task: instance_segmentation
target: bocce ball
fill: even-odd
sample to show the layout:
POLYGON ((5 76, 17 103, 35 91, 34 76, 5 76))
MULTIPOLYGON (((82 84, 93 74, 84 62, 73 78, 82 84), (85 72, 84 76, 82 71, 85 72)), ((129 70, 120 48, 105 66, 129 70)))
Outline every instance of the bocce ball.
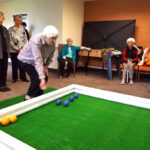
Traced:
POLYGON ((1 125, 5 126, 9 124, 10 122, 9 118, 3 118, 1 121, 1 125))
POLYGON ((61 100, 57 100, 56 103, 56 105, 61 105, 61 100))
POLYGON ((72 102, 74 101, 74 97, 70 97, 69 99, 71 103, 72 102))
POLYGON ((70 103, 66 100, 67 101, 63 101, 65 102, 63 103, 66 108, 69 104, 70 103))
POLYGON ((17 117, 15 115, 11 115, 9 118, 10 122, 13 123, 17 121, 17 117))
POLYGON ((74 95, 74 98, 78 98, 78 94, 76 92, 74 95))

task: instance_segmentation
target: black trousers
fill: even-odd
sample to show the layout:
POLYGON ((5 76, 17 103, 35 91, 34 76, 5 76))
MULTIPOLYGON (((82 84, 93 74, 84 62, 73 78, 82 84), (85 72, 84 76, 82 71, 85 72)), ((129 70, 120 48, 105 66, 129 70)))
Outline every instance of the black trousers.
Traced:
POLYGON ((21 81, 22 80, 26 80, 26 76, 25 71, 21 68, 19 67, 19 63, 17 58, 18 54, 19 53, 10 53, 12 64, 12 78, 13 80, 17 80, 18 78, 18 69, 19 71, 21 81))
POLYGON ((23 63, 20 61, 19 62, 19 66, 23 71, 27 72, 30 77, 31 84, 30 85, 28 90, 27 95, 30 96, 36 97, 41 95, 43 94, 43 90, 41 90, 39 86, 40 82, 40 80, 37 72, 34 66, 33 66, 29 64, 23 63))
POLYGON ((8 54, 7 53, 3 53, 3 59, 0 59, 0 87, 5 86, 6 86, 7 73, 8 63, 8 54))
POLYGON ((73 61, 73 59, 71 58, 67 58, 65 59, 61 58, 57 61, 59 62, 60 71, 60 75, 63 76, 64 72, 65 64, 66 60, 68 62, 67 69, 67 75, 69 76, 72 71, 73 61))

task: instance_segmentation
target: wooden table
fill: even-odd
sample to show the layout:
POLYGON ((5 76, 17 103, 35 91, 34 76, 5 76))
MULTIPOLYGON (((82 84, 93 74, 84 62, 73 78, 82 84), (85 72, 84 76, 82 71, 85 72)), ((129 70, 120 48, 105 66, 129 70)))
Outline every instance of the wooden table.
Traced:
MULTIPOLYGON (((100 68, 98 67, 102 67, 102 69, 104 69, 104 65, 102 61, 102 57, 101 53, 102 49, 92 49, 91 51, 85 50, 80 50, 79 53, 79 59, 78 64, 81 63, 83 65, 84 64, 86 74, 87 76, 87 71, 89 66, 100 68)), ((115 56, 119 56, 117 55, 110 55, 109 59, 108 57, 109 63, 107 63, 107 68, 108 76, 109 80, 112 80, 112 62, 111 64, 112 58, 110 57, 115 56)), ((118 57, 113 57, 115 58, 119 58, 115 60, 116 67, 113 66, 113 68, 117 68, 117 74, 119 77, 120 73, 120 58, 118 57)), ((109 48, 113 51, 115 49, 113 48, 109 48)), ((114 63, 113 64, 114 66, 114 63)))

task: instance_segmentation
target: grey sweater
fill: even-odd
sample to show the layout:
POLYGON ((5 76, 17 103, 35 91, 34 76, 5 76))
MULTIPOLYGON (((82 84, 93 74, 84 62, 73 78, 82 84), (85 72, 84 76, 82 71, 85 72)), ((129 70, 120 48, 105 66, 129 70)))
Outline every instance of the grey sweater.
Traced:
POLYGON ((23 27, 20 26, 20 28, 15 28, 17 27, 14 26, 10 27, 8 31, 9 31, 10 41, 10 51, 9 49, 10 53, 18 53, 18 49, 21 48, 21 50, 24 46, 24 45, 28 43, 27 36, 25 31, 23 27))

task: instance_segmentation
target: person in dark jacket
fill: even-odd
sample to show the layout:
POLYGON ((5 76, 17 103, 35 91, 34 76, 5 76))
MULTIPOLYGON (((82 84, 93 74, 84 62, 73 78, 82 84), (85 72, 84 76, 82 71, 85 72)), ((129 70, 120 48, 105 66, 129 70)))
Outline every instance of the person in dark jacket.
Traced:
POLYGON ((7 74, 8 63, 9 51, 9 43, 10 43, 8 30, 2 25, 4 20, 4 15, 1 11, 0 14, 0 91, 3 92, 10 91, 10 87, 9 89, 6 84, 7 74))
POLYGON ((26 29, 27 25, 26 22, 22 22, 22 24, 21 24, 23 27, 26 33, 28 41, 29 41, 30 38, 28 30, 26 29))
POLYGON ((128 47, 124 48, 123 53, 123 58, 122 56, 123 64, 123 73, 122 80, 121 84, 124 85, 125 83, 126 78, 127 80, 126 76, 127 78, 127 73, 129 73, 130 84, 133 85, 133 80, 134 66, 138 61, 138 50, 134 47, 135 41, 135 39, 133 38, 128 38, 127 41, 127 46, 128 47))

